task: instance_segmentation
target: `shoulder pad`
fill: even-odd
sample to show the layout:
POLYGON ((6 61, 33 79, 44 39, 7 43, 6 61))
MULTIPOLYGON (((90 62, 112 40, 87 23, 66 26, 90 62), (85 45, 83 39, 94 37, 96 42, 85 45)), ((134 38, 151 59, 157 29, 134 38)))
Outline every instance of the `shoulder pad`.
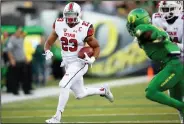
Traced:
POLYGON ((88 37, 93 35, 94 33, 94 28, 92 24, 91 24, 88 30, 87 35, 88 37))
POLYGON ((87 27, 91 25, 89 22, 83 21, 82 20, 82 25, 87 27))
POLYGON ((60 22, 64 21, 64 18, 57 18, 56 21, 60 22))
POLYGON ((154 13, 152 17, 153 18, 161 18, 161 14, 159 13, 154 13))

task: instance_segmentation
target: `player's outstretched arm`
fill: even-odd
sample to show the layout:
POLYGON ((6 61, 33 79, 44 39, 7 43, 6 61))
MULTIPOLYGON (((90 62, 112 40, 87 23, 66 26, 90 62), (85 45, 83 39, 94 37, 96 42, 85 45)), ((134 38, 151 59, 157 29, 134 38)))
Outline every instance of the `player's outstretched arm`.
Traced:
POLYGON ((45 43, 44 49, 45 51, 50 50, 51 47, 54 43, 58 37, 58 36, 54 30, 52 30, 52 31, 45 43))
POLYGON ((45 50, 45 54, 43 55, 45 55, 45 59, 48 60, 52 58, 53 54, 50 50, 51 47, 58 37, 58 36, 54 30, 52 32, 45 43, 44 50, 45 50))

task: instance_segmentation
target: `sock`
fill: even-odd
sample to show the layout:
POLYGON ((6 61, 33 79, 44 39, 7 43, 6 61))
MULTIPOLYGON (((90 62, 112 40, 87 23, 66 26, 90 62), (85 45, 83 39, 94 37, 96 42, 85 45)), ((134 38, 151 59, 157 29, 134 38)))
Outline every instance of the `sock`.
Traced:
POLYGON ((57 108, 56 114, 55 114, 57 119, 60 121, 61 117, 61 112, 63 112, 67 102, 69 98, 69 89, 67 88, 61 88, 60 95, 59 96, 59 100, 57 108))
POLYGON ((105 93, 105 89, 103 88, 86 88, 86 90, 87 96, 94 95, 104 95, 105 93))
POLYGON ((77 94, 77 99, 81 99, 88 96, 97 95, 104 95, 105 93, 105 89, 103 88, 85 88, 84 92, 82 94, 78 95, 77 94))
POLYGON ((61 119, 61 111, 57 110, 55 116, 57 119, 58 120, 60 121, 61 119))

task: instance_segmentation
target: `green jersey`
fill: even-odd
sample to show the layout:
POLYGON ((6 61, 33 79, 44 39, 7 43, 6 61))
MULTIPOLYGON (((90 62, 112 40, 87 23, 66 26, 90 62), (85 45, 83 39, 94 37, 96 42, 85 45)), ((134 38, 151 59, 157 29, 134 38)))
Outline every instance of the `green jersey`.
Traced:
POLYGON ((178 46, 174 43, 171 42, 168 35, 165 31, 154 26, 150 24, 142 24, 138 26, 137 26, 135 30, 135 35, 138 41, 140 47, 144 50, 148 57, 154 61, 157 61, 165 63, 170 60, 171 56, 180 55, 180 50, 178 46))

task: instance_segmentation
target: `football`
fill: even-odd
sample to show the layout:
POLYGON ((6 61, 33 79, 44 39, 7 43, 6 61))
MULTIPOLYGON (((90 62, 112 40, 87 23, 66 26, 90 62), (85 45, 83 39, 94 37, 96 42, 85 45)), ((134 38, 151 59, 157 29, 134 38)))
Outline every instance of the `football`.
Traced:
POLYGON ((78 57, 82 59, 86 58, 85 57, 85 53, 84 55, 85 52, 89 57, 93 56, 93 48, 89 47, 83 47, 83 49, 82 47, 78 53, 78 57))

